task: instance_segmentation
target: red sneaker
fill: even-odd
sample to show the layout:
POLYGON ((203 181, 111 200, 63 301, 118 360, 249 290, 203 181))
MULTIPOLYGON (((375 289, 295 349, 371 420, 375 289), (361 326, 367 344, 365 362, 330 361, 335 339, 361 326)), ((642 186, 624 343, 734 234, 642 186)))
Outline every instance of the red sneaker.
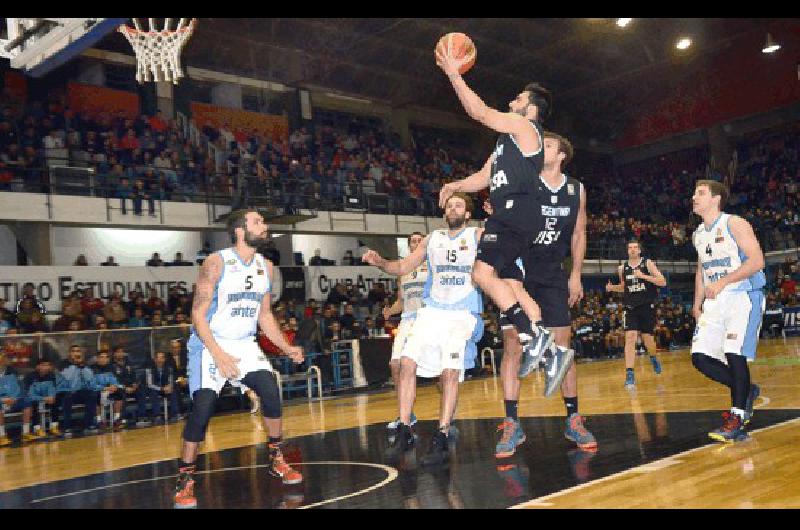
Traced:
POLYGON ((270 465, 267 469, 269 473, 273 476, 282 478, 282 483, 290 485, 297 484, 302 482, 303 478, 302 474, 292 468, 285 460, 279 445, 273 444, 269 444, 270 458, 270 465))
POLYGON ((174 498, 174 507, 178 509, 197 508, 197 501, 193 491, 194 483, 193 476, 194 468, 181 468, 179 471, 179 475, 174 498))

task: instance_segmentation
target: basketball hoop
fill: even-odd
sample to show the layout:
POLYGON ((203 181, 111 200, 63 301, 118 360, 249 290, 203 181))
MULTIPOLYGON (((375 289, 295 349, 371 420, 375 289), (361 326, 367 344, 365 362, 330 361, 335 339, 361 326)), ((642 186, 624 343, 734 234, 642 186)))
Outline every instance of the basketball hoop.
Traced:
POLYGON ((175 30, 170 30, 171 18, 166 18, 164 29, 159 31, 155 27, 155 19, 148 18, 148 32, 142 29, 137 19, 133 18, 134 28, 124 24, 119 26, 118 31, 124 35, 132 46, 134 50, 137 62, 137 71, 136 78, 139 83, 154 81, 158 82, 163 81, 177 83, 183 75, 180 63, 180 53, 186 42, 192 34, 197 22, 195 17, 186 25, 186 18, 181 18, 175 30))

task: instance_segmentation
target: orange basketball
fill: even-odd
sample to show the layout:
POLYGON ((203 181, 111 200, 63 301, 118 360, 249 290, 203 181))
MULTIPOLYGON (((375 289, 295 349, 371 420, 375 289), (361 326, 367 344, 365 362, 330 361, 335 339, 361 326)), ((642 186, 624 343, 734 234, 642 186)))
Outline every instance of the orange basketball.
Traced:
POLYGON ((477 54, 477 50, 471 38, 465 34, 454 32, 445 35, 441 37, 437 44, 436 49, 446 54, 449 49, 450 55, 457 59, 468 58, 467 62, 462 65, 459 69, 459 73, 463 75, 475 64, 477 54))

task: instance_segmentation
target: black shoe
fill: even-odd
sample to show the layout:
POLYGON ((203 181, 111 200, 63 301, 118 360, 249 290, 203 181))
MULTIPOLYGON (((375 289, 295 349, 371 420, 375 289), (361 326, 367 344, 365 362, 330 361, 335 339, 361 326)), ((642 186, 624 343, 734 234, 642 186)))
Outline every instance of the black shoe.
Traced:
POLYGON ((433 437, 431 443, 428 453, 422 458, 421 462, 423 466, 432 466, 444 464, 449 461, 449 453, 448 438, 446 434, 438 430, 433 437))
POLYGON ((396 435, 394 436, 385 452, 385 456, 390 459, 399 457, 402 454, 412 449, 414 445, 414 437, 412 432, 410 426, 400 423, 398 426, 396 435))

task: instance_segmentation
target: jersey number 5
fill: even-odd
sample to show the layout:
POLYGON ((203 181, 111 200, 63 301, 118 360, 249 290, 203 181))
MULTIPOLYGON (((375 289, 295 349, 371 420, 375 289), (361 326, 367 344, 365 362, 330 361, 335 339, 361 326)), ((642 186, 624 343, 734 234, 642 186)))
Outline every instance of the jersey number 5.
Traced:
POLYGON ((253 288, 252 275, 248 275, 245 280, 246 290, 249 290, 253 288))

